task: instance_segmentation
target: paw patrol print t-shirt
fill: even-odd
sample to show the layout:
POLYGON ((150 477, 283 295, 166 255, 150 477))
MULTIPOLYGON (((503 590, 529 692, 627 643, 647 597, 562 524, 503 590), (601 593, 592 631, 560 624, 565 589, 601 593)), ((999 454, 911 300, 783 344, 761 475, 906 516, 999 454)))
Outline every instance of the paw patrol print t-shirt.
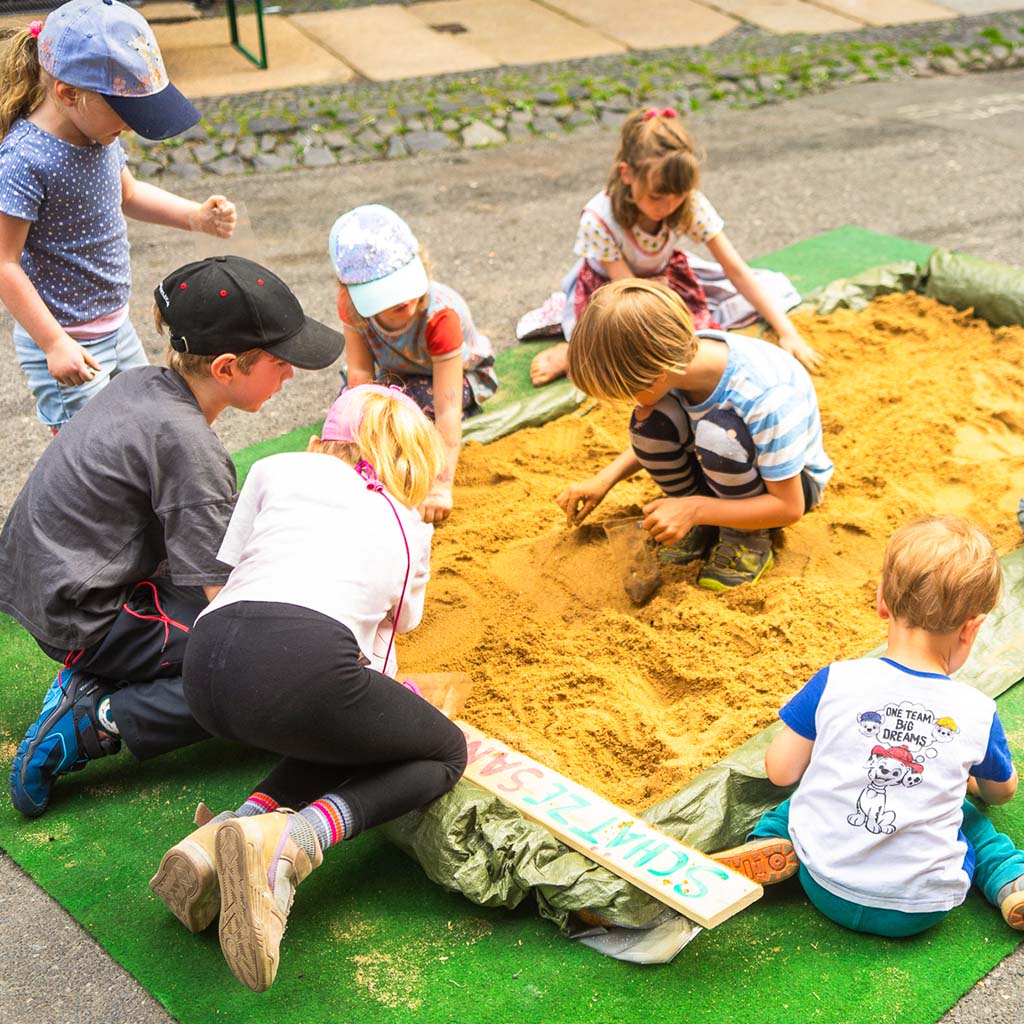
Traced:
POLYGON ((832 894, 859 905, 915 913, 947 911, 965 899, 973 874, 974 854, 962 833, 962 804, 969 775, 1002 783, 1012 776, 1012 760, 993 699, 943 675, 912 671, 887 658, 837 662, 817 673, 780 711, 781 720, 799 735, 814 742, 810 763, 791 800, 789 826, 797 856, 816 882, 832 894))

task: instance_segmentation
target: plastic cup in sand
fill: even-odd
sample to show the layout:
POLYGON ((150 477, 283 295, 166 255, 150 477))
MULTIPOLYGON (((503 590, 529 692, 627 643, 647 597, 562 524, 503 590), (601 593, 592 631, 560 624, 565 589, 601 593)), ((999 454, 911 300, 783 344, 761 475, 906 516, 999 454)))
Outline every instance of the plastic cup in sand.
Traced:
POLYGON ((657 561, 651 549, 647 533, 643 527, 641 517, 609 521, 603 525, 615 561, 619 569, 624 589, 634 604, 642 605, 655 593, 662 581, 657 561))

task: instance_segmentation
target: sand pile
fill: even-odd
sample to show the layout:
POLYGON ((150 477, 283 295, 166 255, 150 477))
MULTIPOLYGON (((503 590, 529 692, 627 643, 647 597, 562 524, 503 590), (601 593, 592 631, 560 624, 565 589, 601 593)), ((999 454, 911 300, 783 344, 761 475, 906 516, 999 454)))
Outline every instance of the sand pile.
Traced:
POLYGON ((399 648, 404 670, 466 670, 477 684, 463 715, 470 723, 621 805, 639 810, 678 791, 687 781, 775 719, 777 708, 820 667, 837 658, 860 656, 885 638, 873 604, 882 551, 889 533, 911 517, 935 511, 962 512, 982 523, 1005 553, 1021 541, 1014 510, 1024 489, 1024 328, 998 328, 914 294, 884 297, 859 314, 843 310, 828 317, 797 316, 798 328, 829 361, 816 381, 828 452, 837 468, 823 505, 787 531, 776 565, 757 585, 719 596, 694 587, 697 566, 663 568, 664 584, 646 607, 636 608, 625 594, 600 522, 637 513, 658 491, 643 473, 617 486, 581 530, 569 531, 553 498, 568 482, 589 476, 626 446, 628 412, 600 406, 486 445, 468 444, 459 465, 453 521, 436 534, 425 621, 399 648))

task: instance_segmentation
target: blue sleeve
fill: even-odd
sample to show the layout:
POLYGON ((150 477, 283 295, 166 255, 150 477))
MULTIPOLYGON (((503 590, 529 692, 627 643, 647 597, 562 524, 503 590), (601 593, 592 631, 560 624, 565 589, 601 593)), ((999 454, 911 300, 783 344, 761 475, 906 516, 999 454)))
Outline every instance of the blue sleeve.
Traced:
POLYGON ((1004 729, 998 714, 994 712, 990 731, 988 744, 984 759, 970 769, 970 774, 978 778, 995 782, 1005 782, 1012 776, 1013 764, 1004 729))
POLYGON ((37 220, 40 207, 43 201, 45 189, 29 160, 25 159, 23 153, 12 148, 4 152, 0 162, 0 212, 9 216, 32 222, 37 220))
POLYGON ((780 717, 787 726, 803 738, 813 741, 816 739, 816 711, 829 676, 829 667, 827 666, 815 674, 787 703, 779 712, 780 717))

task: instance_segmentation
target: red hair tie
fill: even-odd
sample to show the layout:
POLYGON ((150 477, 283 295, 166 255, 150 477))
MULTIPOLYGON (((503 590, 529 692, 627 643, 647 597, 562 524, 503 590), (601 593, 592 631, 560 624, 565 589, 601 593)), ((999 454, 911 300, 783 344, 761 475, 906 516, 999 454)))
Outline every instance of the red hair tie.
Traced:
POLYGON ((666 107, 659 111, 653 108, 646 111, 643 116, 643 120, 646 121, 658 116, 672 119, 677 117, 677 113, 675 109, 670 107, 666 107))
POLYGON ((35 38, 38 38, 42 31, 44 26, 43 20, 36 19, 30 22, 29 29, 30 34, 35 38))

